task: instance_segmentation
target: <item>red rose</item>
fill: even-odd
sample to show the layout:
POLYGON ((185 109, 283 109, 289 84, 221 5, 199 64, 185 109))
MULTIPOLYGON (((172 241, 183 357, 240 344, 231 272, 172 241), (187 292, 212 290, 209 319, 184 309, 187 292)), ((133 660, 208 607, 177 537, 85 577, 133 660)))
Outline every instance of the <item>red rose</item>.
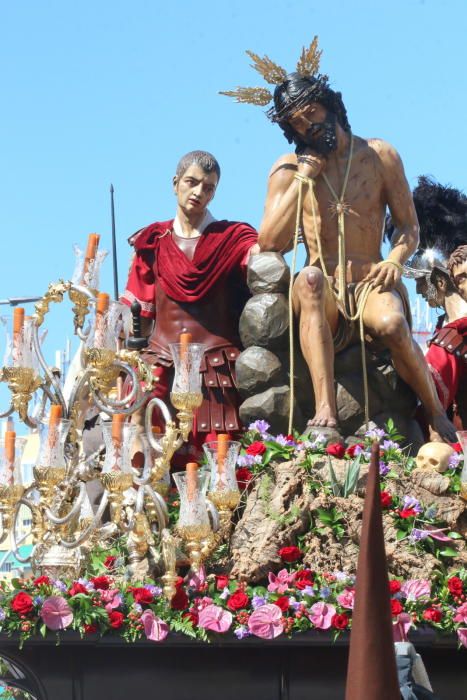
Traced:
POLYGON ((287 546, 289 547, 284 547, 280 549, 278 553, 281 558, 284 562, 291 563, 295 562, 302 558, 303 553, 298 547, 294 546, 287 546))
POLYGON ((393 503, 392 501, 392 497, 390 493, 386 491, 381 491, 380 497, 381 499, 381 504, 382 508, 389 508, 391 507, 393 503))
POLYGON ((406 509, 399 510, 398 513, 399 517, 405 519, 416 516, 417 512, 412 508, 404 508, 406 509))
POLYGON ((344 457, 346 450, 344 446, 340 443, 332 443, 327 446, 325 452, 326 450, 326 453, 337 458, 341 459, 344 457))
POLYGON ((85 624, 84 626, 84 630, 85 634, 93 634, 97 632, 98 631, 98 627, 97 624, 93 623, 91 624, 85 624))
POLYGON ((88 594, 88 591, 84 585, 79 582, 74 582, 68 592, 71 598, 72 597, 76 595, 81 593, 88 594))
POLYGON ((237 590, 231 595, 227 601, 227 607, 232 611, 236 611, 247 607, 250 601, 249 596, 241 590, 237 590))
POLYGON ((302 590, 308 586, 312 586, 314 582, 313 581, 312 576, 313 572, 308 569, 303 569, 296 572, 295 577, 294 585, 298 590, 302 590))
POLYGON ((401 589, 401 585, 400 581, 396 580, 390 580, 389 582, 389 586, 390 594, 392 595, 400 591, 401 589))
POLYGON ((236 470, 236 477, 239 489, 243 491, 249 484, 253 476, 252 472, 246 467, 241 467, 236 470))
POLYGON ((266 451, 266 447, 263 442, 259 441, 256 441, 249 445, 246 450, 246 453, 253 456, 260 455, 264 454, 266 451))
POLYGON ((450 446, 458 453, 462 453, 463 451, 461 444, 458 442, 454 443, 450 443, 450 446))
POLYGON ((273 604, 277 606, 285 613, 289 609, 290 605, 289 598, 286 596, 282 596, 277 599, 277 600, 273 601, 273 604))
POLYGON ((441 621, 442 617, 442 613, 439 609, 433 608, 427 608, 423 613, 423 618, 428 621, 432 621, 433 622, 438 623, 441 621))
POLYGON ((363 443, 357 443, 350 446, 346 449, 345 454, 352 458, 355 457, 355 453, 357 449, 357 448, 361 449, 365 448, 363 443))
POLYGON ((109 589, 111 583, 109 577, 108 577, 104 575, 102 576, 94 577, 90 579, 91 583, 93 584, 95 589, 98 590, 98 589, 105 590, 109 589))
POLYGON ((453 576, 447 580, 447 586, 449 591, 452 595, 457 597, 463 594, 463 583, 461 579, 457 576, 453 576))
POLYGON ((229 581, 229 580, 228 576, 224 575, 217 575, 215 576, 216 582, 216 589, 218 590, 222 590, 228 585, 229 581))
POLYGON ((50 581, 49 577, 44 575, 37 578, 33 581, 34 586, 49 585, 50 581))
POLYGON ((116 556, 108 555, 110 556, 107 556, 103 563, 104 567, 109 570, 113 569, 116 561, 116 556))
POLYGON ((189 600, 187 595, 183 588, 178 587, 176 592, 171 601, 171 608, 175 610, 184 610, 187 608, 189 600))
POLYGON ((176 589, 180 588, 183 585, 184 581, 183 577, 179 576, 178 575, 174 583, 176 589))
POLYGON ((342 614, 336 614, 332 617, 331 622, 332 626, 337 629, 346 629, 348 625, 349 621, 349 617, 344 613, 340 613, 342 614))
POLYGON ((32 611, 33 605, 33 601, 31 597, 27 593, 23 592, 19 592, 11 601, 11 606, 14 611, 20 615, 25 615, 32 611))
POLYGON ((149 604, 154 601, 154 597, 152 593, 143 587, 133 587, 129 590, 131 590, 135 602, 139 604, 149 604))
POLYGON ((122 627, 124 622, 124 617, 123 613, 114 610, 109 613, 108 614, 109 622, 110 626, 114 629, 118 629, 122 627))
POLYGON ((192 622, 192 625, 195 626, 198 624, 198 619, 199 617, 197 612, 193 610, 191 610, 182 614, 182 618, 186 619, 192 622))
POLYGON ((392 616, 396 616, 400 614, 403 610, 403 606, 402 605, 398 600, 392 599, 391 600, 391 608, 392 616))

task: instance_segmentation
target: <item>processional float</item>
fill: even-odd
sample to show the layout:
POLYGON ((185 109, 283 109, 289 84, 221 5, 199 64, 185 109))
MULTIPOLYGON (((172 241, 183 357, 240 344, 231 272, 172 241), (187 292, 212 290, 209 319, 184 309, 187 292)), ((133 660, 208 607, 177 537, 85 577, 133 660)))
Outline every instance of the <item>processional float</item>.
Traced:
POLYGON ((1 444, 0 487, 0 542, 11 536, 13 555, 22 563, 30 562, 34 574, 76 578, 84 569, 89 551, 113 538, 122 537, 128 553, 128 569, 133 578, 138 578, 138 565, 146 559, 162 577, 166 597, 173 597, 180 553, 195 571, 230 532, 231 515, 241 498, 234 471, 240 444, 223 435, 205 447, 207 465, 188 464, 185 472, 173 475, 180 495, 180 513, 177 525, 171 531, 166 503, 171 457, 190 438, 195 410, 202 402, 200 366, 205 346, 191 342, 190 334, 181 334, 180 342, 171 346, 175 372, 170 398, 177 412, 175 421, 166 403, 153 396, 155 381, 151 368, 138 354, 146 342, 139 334, 139 305, 136 301, 131 310, 98 290, 100 268, 106 254, 98 250, 99 236, 91 233, 85 253, 76 249, 77 259, 73 280, 53 282, 35 306, 35 313, 28 318, 22 309, 15 307, 11 329, 6 318, 1 319, 6 338, 5 362, 0 371, 0 380, 8 385, 11 397, 9 408, 0 415, 4 419, 16 414, 27 427, 39 433, 40 445, 31 484, 23 484, 20 465, 25 439, 8 429, 1 444), (41 328, 52 304, 61 303, 67 294, 73 306, 74 331, 80 342, 78 357, 62 388, 59 372, 47 364, 41 346, 41 328), (31 511, 33 548, 28 558, 20 556, 18 534, 19 515, 22 505, 31 511), (85 417, 90 415, 101 416, 102 443, 90 454, 85 453, 82 436, 85 417), (92 508, 85 482, 98 478, 103 490, 96 508, 92 508), (153 413, 159 411, 163 428, 153 427, 153 413), (134 335, 130 337, 133 314, 134 335), (145 419, 131 420, 137 414, 145 419), (140 455, 135 466, 134 454, 140 455))

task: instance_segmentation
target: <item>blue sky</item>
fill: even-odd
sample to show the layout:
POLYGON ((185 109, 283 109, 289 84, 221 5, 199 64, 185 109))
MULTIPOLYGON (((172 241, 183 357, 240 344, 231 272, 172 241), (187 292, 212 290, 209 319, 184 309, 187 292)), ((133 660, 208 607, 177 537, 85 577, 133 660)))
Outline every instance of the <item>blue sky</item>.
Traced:
MULTIPOLYGON (((463 0, 412 0, 332 2, 277 0, 245 2, 134 1, 27 1, 2 4, 0 18, 1 111, 0 226, 3 254, 0 259, 0 298, 43 293, 49 281, 70 276, 73 268, 72 243, 84 243, 90 231, 101 232, 103 247, 110 248, 109 183, 115 186, 120 280, 124 282, 130 253, 125 238, 142 225, 172 216, 174 209, 171 179, 178 157, 195 148, 210 150, 218 157, 224 172, 212 211, 219 218, 244 219, 257 227, 261 218, 268 170, 275 159, 289 148, 278 128, 268 122, 261 108, 239 105, 217 94, 219 90, 263 83, 249 65, 246 49, 267 55, 292 71, 302 46, 318 34, 323 51, 322 70, 328 74, 334 87, 342 91, 354 133, 363 136, 379 136, 393 143, 401 154, 411 186, 425 172, 467 190, 466 145, 463 131, 467 105, 465 28, 467 24, 467 3, 463 0)), ((56 347, 64 337, 67 318, 63 311, 51 318, 49 347, 56 347)), ((111 264, 106 261, 101 288, 112 292, 111 264)))

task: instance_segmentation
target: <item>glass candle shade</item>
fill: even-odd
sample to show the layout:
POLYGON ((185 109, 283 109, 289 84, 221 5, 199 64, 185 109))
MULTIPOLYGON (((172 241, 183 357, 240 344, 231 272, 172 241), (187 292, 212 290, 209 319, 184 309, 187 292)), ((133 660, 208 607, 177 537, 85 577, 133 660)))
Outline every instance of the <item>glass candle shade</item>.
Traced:
POLYGON ((121 427, 121 436, 116 436, 111 422, 102 423, 103 436, 106 450, 102 473, 117 472, 124 472, 132 474, 131 468, 132 468, 131 462, 133 445, 136 436, 137 426, 125 422, 121 427))
POLYGON ((90 242, 88 238, 88 245, 86 250, 81 250, 78 246, 74 245, 75 262, 75 266, 72 278, 73 284, 87 287, 92 290, 99 289, 99 278, 101 266, 107 254, 107 250, 97 250, 98 240, 96 246, 90 246, 90 242))
POLYGON ((211 477, 209 491, 209 497, 218 508, 224 506, 231 509, 235 508, 239 501, 240 497, 240 493, 236 477, 236 465, 241 446, 240 442, 228 440, 226 441, 214 441, 204 444, 203 448, 209 464, 211 477))
POLYGON ((208 470, 198 470, 194 473, 182 472, 173 473, 173 477, 180 496, 180 505, 179 518, 177 528, 185 539, 195 538, 196 539, 201 539, 209 534, 211 529, 210 522, 205 499, 206 481, 209 477, 208 470))
POLYGON ((99 308, 99 303, 96 304, 96 310, 93 328, 86 342, 86 346, 102 349, 108 349, 113 351, 117 351, 119 346, 119 338, 123 341, 128 338, 131 321, 131 313, 129 308, 125 305, 115 301, 111 301, 106 309, 99 308))
POLYGON ((48 422, 39 425, 39 456, 37 462, 38 466, 65 469, 66 465, 65 450, 65 445, 70 425, 70 420, 66 419, 61 419, 51 424, 48 422))
POLYGON ((23 483, 21 467, 21 462, 22 456, 27 440, 25 437, 16 437, 14 441, 14 447, 7 437, 0 440, 0 486, 19 486, 23 483))
MULTIPOLYGON (((200 406, 199 399, 201 392, 201 379, 200 368, 206 346, 200 343, 176 343, 170 344, 170 348, 174 363, 175 374, 173 382, 171 400, 177 408, 177 396, 181 395, 192 396, 197 402, 193 407, 200 406)), ((190 408, 187 404, 182 408, 190 408)))

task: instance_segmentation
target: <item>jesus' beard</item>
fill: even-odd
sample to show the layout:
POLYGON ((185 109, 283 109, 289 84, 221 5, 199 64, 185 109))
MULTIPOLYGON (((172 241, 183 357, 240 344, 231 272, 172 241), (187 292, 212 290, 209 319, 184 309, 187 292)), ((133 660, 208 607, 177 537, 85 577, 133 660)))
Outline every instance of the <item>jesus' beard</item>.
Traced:
POLYGON ((321 123, 313 124, 307 131, 305 135, 301 137, 302 141, 315 152, 321 155, 326 156, 337 148, 336 117, 333 112, 328 111, 325 120, 321 123))

